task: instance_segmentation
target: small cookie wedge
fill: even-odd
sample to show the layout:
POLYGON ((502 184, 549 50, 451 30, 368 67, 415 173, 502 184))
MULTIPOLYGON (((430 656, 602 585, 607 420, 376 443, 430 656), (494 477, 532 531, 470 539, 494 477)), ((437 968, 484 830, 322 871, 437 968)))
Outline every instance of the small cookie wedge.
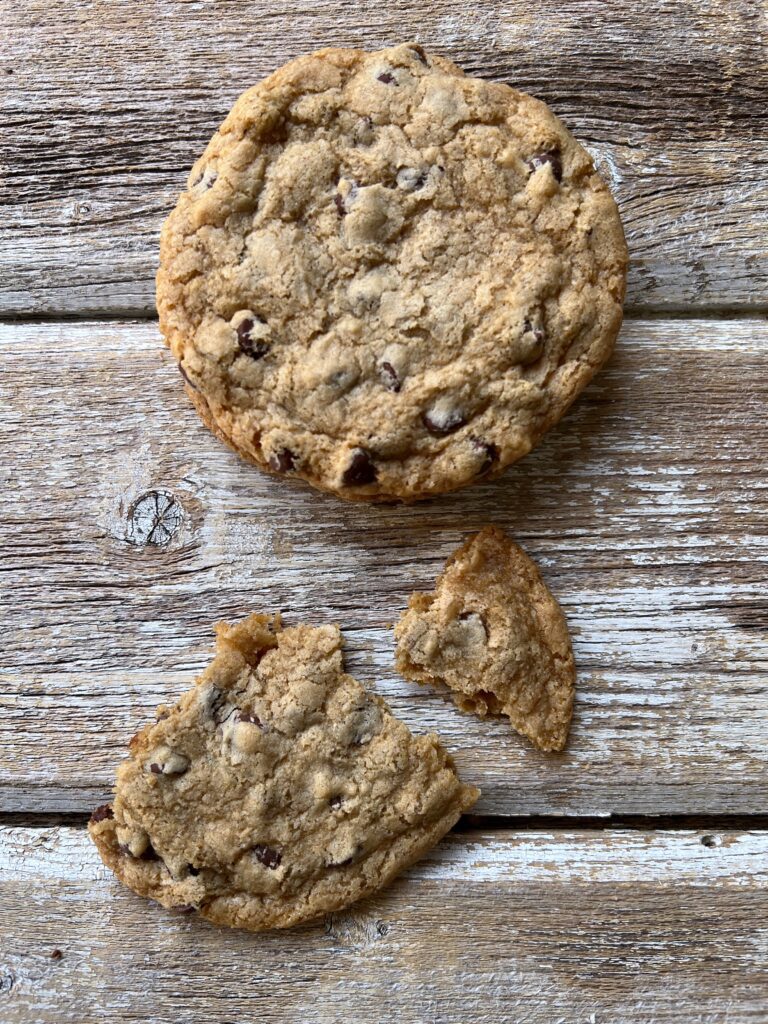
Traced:
POLYGON ((452 761, 434 734, 417 737, 392 715, 384 702, 343 671, 341 632, 335 626, 281 628, 279 620, 255 614, 235 625, 218 625, 216 658, 174 708, 160 707, 157 721, 141 730, 130 742, 130 757, 118 768, 115 801, 94 811, 88 828, 104 862, 129 888, 166 906, 195 912, 217 924, 257 931, 290 926, 341 908, 378 890, 435 844, 476 800, 480 792, 458 780, 452 761))
POLYGON ((542 579, 534 562, 498 528, 488 526, 472 537, 451 556, 432 593, 415 593, 394 631, 397 643, 396 667, 403 676, 416 682, 447 686, 458 708, 484 716, 491 714, 507 715, 513 728, 544 752, 564 749, 571 720, 575 686, 575 667, 568 630, 562 611, 542 579))

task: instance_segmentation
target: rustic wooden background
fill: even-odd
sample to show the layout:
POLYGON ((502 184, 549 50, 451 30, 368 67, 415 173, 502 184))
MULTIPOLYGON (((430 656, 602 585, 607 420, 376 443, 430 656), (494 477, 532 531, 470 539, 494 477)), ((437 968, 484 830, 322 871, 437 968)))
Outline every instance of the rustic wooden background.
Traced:
POLYGON ((408 1024, 763 1024, 768 1018, 768 185, 768 15, 762 2, 703 0, 377 3, 130 0, 0 0, 0 413, 2 653, 0 699, 0 1020, 13 1024, 122 1021, 404 1022, 408 1024), (557 430, 500 481, 409 508, 355 507, 258 475, 201 428, 156 331, 153 296, 158 231, 194 158, 241 90, 296 54, 330 43, 375 47, 414 37, 482 76, 507 81, 548 101, 592 152, 622 207, 632 259, 627 314, 616 357, 557 430), (387 893, 312 927, 263 937, 227 932, 166 912, 127 893, 103 870, 83 831, 88 810, 106 797, 126 740, 158 703, 178 695, 208 658, 215 619, 280 608, 288 622, 337 620, 345 631, 350 669, 380 691, 414 730, 438 729, 468 779, 484 789, 478 812, 387 893), (537 559, 571 623, 580 674, 570 748, 557 757, 535 753, 504 726, 459 715, 444 697, 395 678, 390 627, 414 587, 429 587, 443 560, 468 531, 490 521, 506 527, 537 559))

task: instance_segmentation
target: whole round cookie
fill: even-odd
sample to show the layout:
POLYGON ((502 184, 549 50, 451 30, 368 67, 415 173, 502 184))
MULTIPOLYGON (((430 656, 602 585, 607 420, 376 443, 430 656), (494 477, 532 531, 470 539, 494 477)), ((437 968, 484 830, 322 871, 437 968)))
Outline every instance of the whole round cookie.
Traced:
POLYGON ((588 155, 544 104, 505 85, 467 77, 452 63, 408 43, 379 53, 328 48, 290 63, 241 96, 201 157, 162 232, 158 298, 161 331, 178 361, 197 409, 210 428, 245 457, 275 474, 298 477, 350 500, 416 500, 494 476, 525 454, 560 417, 612 352, 621 319, 628 256, 616 205, 588 155))

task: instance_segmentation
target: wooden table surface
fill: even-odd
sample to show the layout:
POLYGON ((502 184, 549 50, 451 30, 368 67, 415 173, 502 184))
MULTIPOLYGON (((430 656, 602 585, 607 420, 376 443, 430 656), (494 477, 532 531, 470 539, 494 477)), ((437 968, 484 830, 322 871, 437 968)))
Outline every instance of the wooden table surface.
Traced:
POLYGON ((0 1020, 5 1024, 244 1022, 456 1024, 766 1024, 768 1009, 768 15, 763 2, 699 0, 387 3, 128 0, 1 0, 0 5, 0 412, 2 653, 0 699, 0 1020), (241 90, 298 53, 329 44, 374 47, 415 38, 480 76, 506 81, 549 102, 589 149, 620 202, 632 260, 625 323, 614 360, 537 450, 496 482, 408 508, 354 506, 261 476, 207 434, 181 392, 177 371, 160 342, 152 299, 158 232, 193 160, 241 90), (337 621, 345 632, 349 669, 383 695, 415 731, 438 730, 466 778, 484 790, 475 814, 387 892, 314 926, 260 936, 229 932, 164 911, 124 890, 101 865, 83 829, 90 808, 106 799, 127 739, 160 702, 181 694, 210 655, 214 620, 280 608, 287 623, 337 621), (539 562, 571 625, 580 678, 571 742, 563 755, 538 754, 499 722, 460 715, 443 695, 404 683, 393 671, 391 626, 414 588, 427 588, 463 535, 489 521, 507 528, 539 562))

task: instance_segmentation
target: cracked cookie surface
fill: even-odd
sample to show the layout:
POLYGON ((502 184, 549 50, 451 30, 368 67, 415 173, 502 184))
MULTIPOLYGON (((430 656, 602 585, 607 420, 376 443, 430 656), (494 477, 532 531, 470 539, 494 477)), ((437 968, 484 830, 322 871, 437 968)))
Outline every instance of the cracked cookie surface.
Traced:
POLYGON ((434 734, 416 737, 390 713, 384 702, 343 671, 340 633, 335 626, 280 628, 279 620, 254 614, 236 625, 217 627, 217 656, 175 707, 160 707, 157 722, 144 728, 130 742, 130 758, 119 767, 114 802, 96 809, 88 827, 103 860, 128 887, 167 906, 197 912, 215 923, 254 930, 288 926, 343 907, 377 890, 436 843, 476 799, 479 791, 458 781, 451 759, 434 734))
POLYGON ((193 169, 187 187, 163 228, 157 295, 161 329, 187 381, 189 394, 206 424, 244 456, 271 473, 302 479, 345 498, 364 500, 416 500, 493 476, 525 454, 559 418, 610 354, 620 325, 627 263, 626 247, 616 205, 585 151, 544 104, 503 84, 466 77, 453 63, 407 44, 374 53, 330 48, 293 61, 241 96, 193 169))
POLYGON ((543 581, 534 562, 498 528, 487 527, 464 543, 450 558, 432 593, 414 593, 395 630, 398 672, 413 681, 447 686, 460 709, 482 715, 505 714, 514 728, 542 750, 556 751, 564 748, 572 715, 575 684, 575 667, 567 625, 561 609, 543 581))

